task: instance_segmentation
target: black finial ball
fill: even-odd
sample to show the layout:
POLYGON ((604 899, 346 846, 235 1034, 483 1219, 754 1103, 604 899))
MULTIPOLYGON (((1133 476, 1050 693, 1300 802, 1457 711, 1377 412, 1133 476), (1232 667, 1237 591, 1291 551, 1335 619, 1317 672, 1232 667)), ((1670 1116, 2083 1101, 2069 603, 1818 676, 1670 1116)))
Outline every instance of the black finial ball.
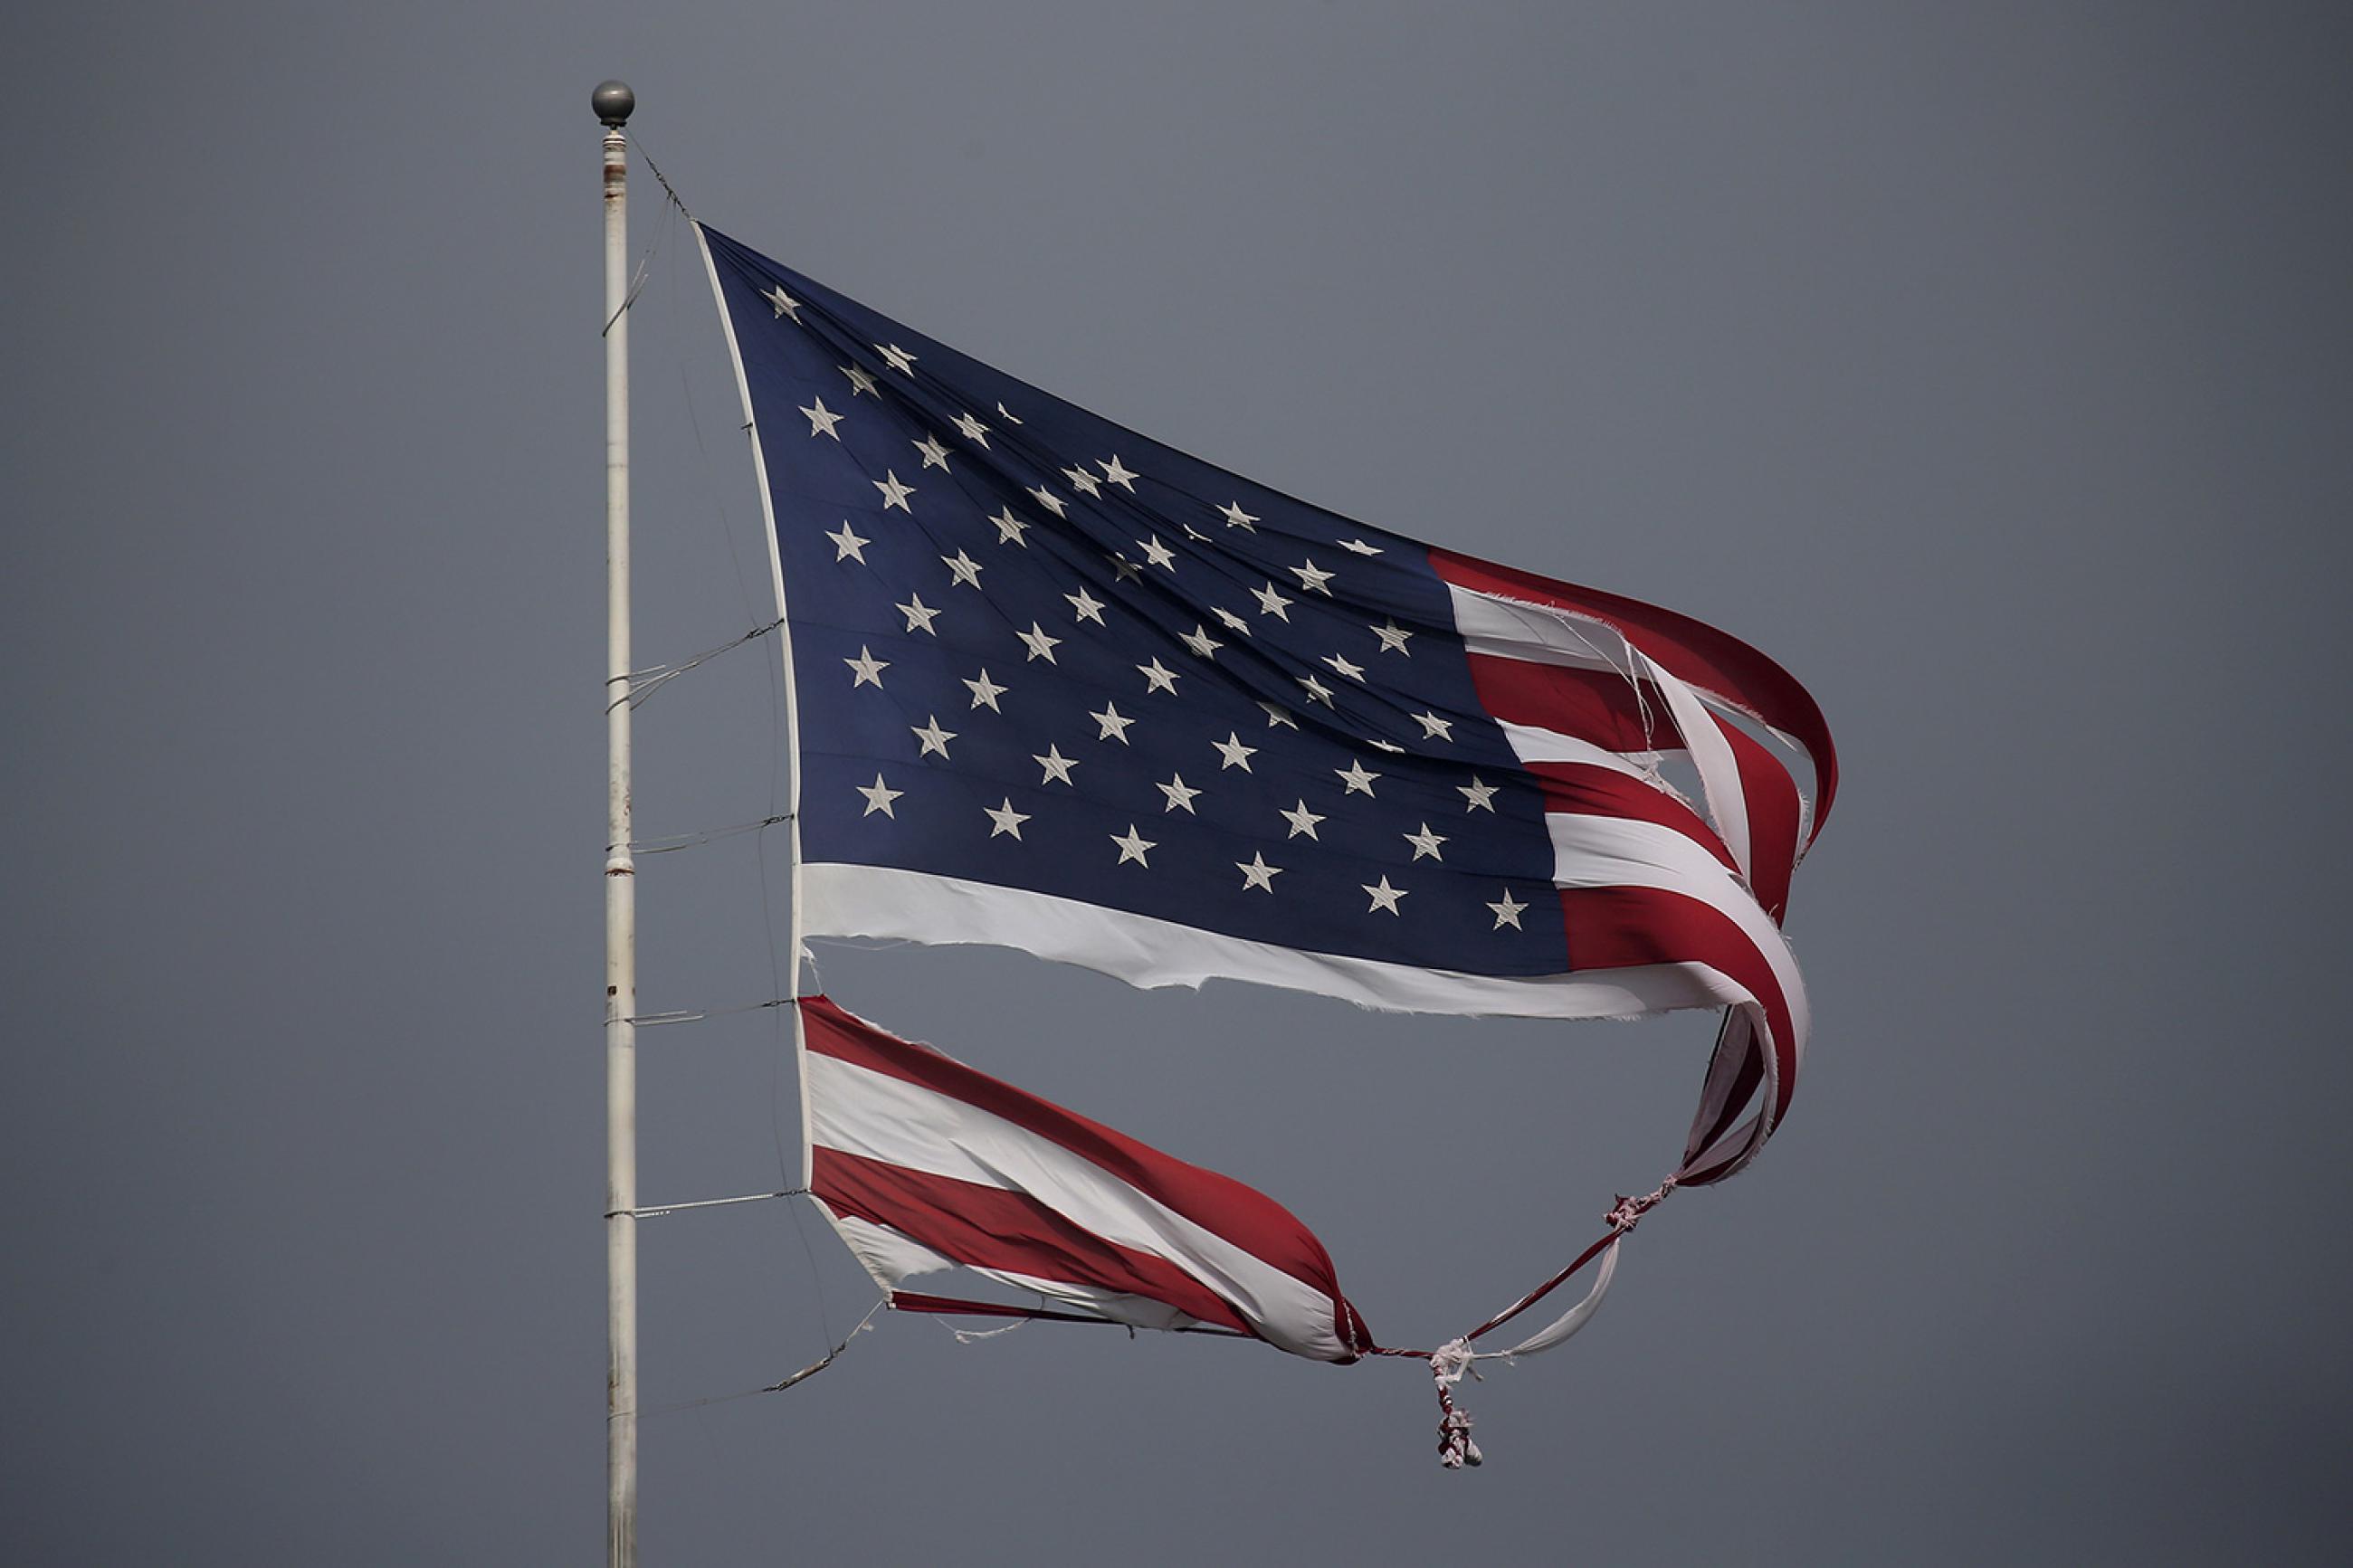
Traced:
POLYGON ((618 127, 627 121, 635 108, 635 94, 626 83, 613 79, 608 79, 596 86, 592 94, 592 105, 602 123, 608 127, 618 127))

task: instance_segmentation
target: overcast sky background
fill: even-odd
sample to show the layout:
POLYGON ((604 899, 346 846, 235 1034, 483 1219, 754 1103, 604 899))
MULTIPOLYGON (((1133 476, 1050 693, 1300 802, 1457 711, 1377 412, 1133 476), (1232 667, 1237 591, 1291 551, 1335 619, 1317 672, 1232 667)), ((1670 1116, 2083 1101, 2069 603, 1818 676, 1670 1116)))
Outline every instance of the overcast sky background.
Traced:
MULTIPOLYGON (((890 1318, 800 1388, 646 1418, 646 1562, 2342 1562, 2350 1347, 2341 888, 2353 266, 2351 26, 2327 5, 973 5, 48 6, 13 18, 0 421, 0 773, 6 806, 0 1557, 39 1563, 592 1563, 603 1536, 602 542, 596 79, 633 83, 638 136, 702 217, 924 331, 1166 441, 1369 522, 1697 614, 1764 647, 1817 693, 1841 745, 1845 789, 1792 904, 1819 1026, 1793 1119, 1753 1173, 1670 1204, 1629 1247, 1609 1307, 1575 1345, 1468 1390, 1488 1466, 1441 1474, 1428 1376, 1414 1364, 1308 1365, 1256 1347, 1044 1325, 966 1346, 926 1318, 890 1318)), ((1612 1192, 1649 1187, 1676 1156, 1710 1031, 1695 1015, 1629 1026, 1395 1017, 1239 986, 1152 994, 997 951, 824 952, 825 982, 851 1008, 1274 1194, 1317 1229, 1377 1333, 1427 1343, 1484 1317, 1587 1242, 1612 1192)), ((635 240, 656 249, 636 322, 640 658, 684 656, 768 616, 750 461, 701 266, 638 164, 635 240)), ((757 1387, 816 1358, 874 1293, 815 1216, 777 1203, 646 1224, 644 1394, 649 1408, 757 1387)), ((641 1186, 648 1201, 760 1190, 797 1157, 776 1014, 647 1032, 641 1186)), ((644 1005, 720 1006, 772 996, 784 847, 746 837, 649 863, 642 883, 644 1005)), ((756 818, 780 789, 768 641, 667 687, 639 718, 638 824, 657 835, 756 818)))

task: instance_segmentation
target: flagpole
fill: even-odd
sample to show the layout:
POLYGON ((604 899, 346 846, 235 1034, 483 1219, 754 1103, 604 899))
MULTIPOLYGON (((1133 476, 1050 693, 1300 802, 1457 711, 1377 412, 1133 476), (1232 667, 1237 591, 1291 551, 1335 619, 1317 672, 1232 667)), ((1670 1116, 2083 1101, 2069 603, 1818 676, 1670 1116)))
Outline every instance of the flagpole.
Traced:
POLYGON ((637 1363, 636 1153, 636 943, 631 814, 630 635, 626 139, 622 129, 634 108, 634 94, 625 83, 607 79, 594 90, 591 102, 602 124, 607 405, 607 664, 608 826, 605 868, 607 1186, 606 1203, 608 1296, 607 1476, 607 1568, 636 1568, 638 1366, 637 1363))

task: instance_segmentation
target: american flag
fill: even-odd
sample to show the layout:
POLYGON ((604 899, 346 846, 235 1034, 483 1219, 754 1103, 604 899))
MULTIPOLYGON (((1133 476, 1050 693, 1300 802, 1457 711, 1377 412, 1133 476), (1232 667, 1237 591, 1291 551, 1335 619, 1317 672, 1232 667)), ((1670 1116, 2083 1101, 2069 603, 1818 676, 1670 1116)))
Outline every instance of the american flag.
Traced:
POLYGON ((1705 1005, 1728 1009, 1678 1180, 1715 1181, 1748 1162, 1787 1110, 1808 1026, 1803 984, 1778 926, 1792 868, 1831 803, 1836 764, 1822 715, 1794 679, 1739 640, 1669 610, 1478 561, 1315 508, 1141 436, 992 369, 703 226, 771 515, 795 718, 801 921, 806 934, 1006 944, 1155 986, 1226 977, 1305 989, 1393 1010, 1588 1017, 1705 1005))
POLYGON ((1374 1350, 1371 1333, 1341 1290, 1324 1247, 1289 1210, 1240 1182, 1178 1159, 913 1042, 898 1039, 821 996, 800 998, 812 1165, 810 1189, 846 1243, 901 1310, 1076 1318, 1160 1330, 1205 1330, 1245 1335, 1308 1359, 1348 1363, 1374 1350), (1054 1304, 1039 1311, 903 1291, 902 1279, 960 1266, 1054 1304))

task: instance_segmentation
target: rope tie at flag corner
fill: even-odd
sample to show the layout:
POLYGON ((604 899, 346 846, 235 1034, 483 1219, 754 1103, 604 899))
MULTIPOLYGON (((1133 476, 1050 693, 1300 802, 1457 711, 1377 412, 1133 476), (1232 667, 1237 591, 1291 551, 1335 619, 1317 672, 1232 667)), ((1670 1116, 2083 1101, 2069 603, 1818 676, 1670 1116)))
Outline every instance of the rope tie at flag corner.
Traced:
POLYGON ((785 624, 781 617, 752 628, 727 642, 718 645, 674 664, 655 665, 607 679, 607 688, 622 687, 620 693, 607 700, 607 710, 627 704, 633 711, 666 683, 725 653, 780 629, 785 624))
POLYGON ((1476 1357, 1466 1339, 1458 1339, 1442 1345, 1429 1357, 1441 1414, 1438 1428, 1440 1467, 1452 1470, 1482 1465, 1484 1457, 1470 1434, 1474 1420, 1465 1412, 1456 1409, 1450 1391, 1466 1373, 1480 1381, 1475 1365, 1476 1357))
POLYGON ((1616 1205, 1603 1216, 1605 1221, 1618 1235, 1630 1234, 1647 1213, 1667 1198, 1678 1184, 1678 1178, 1670 1174, 1652 1193, 1637 1196, 1619 1194, 1616 1205))
POLYGON ((1366 1354, 1425 1360, 1430 1371, 1440 1412, 1438 1444, 1440 1467, 1452 1471, 1482 1465, 1483 1455, 1471 1435, 1474 1418, 1455 1405, 1451 1391, 1467 1375, 1474 1381, 1484 1381, 1476 1365, 1482 1360, 1515 1361, 1519 1355, 1550 1349, 1575 1333, 1591 1315, 1609 1280, 1615 1247, 1636 1228, 1643 1215, 1664 1201, 1679 1185, 1678 1176, 1671 1174, 1648 1194, 1620 1195, 1602 1218, 1610 1230, 1548 1281, 1473 1331, 1430 1352, 1377 1346, 1366 1354), (1477 1352, 1472 1342, 1520 1316, 1597 1258, 1611 1257, 1600 1280, 1582 1301, 1547 1329, 1504 1352, 1477 1352))

